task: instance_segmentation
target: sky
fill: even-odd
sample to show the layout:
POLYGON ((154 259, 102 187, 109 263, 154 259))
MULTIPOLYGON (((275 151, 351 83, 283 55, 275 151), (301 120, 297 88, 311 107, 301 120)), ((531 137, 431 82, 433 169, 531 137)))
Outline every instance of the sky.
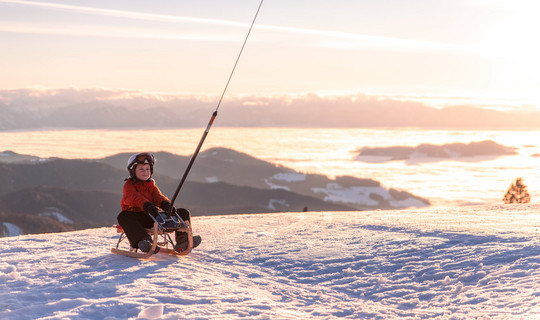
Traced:
MULTIPOLYGON (((497 108, 540 108, 540 62, 540 47, 535 40, 540 21, 536 16, 540 3, 526 0, 408 0, 367 1, 363 0, 309 1, 265 0, 227 90, 228 95, 298 95, 314 93, 326 96, 364 94, 378 97, 424 101, 434 106, 476 104, 497 108)), ((115 90, 131 90, 154 93, 207 95, 219 96, 223 91, 259 4, 260 0, 144 1, 134 0, 112 1, 46 1, 0 0, 0 89, 101 88, 115 90)))

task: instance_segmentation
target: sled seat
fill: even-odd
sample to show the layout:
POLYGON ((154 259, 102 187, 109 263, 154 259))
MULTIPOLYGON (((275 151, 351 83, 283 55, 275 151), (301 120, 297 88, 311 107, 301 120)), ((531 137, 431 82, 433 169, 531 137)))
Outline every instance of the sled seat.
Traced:
MULTIPOLYGON (((170 233, 174 231, 187 232, 191 230, 190 222, 189 220, 185 221, 178 216, 174 216, 170 217, 165 216, 163 212, 162 212, 155 217, 153 217, 154 221, 158 224, 158 235, 162 235, 168 233, 170 233), (171 220, 175 222, 176 226, 169 228, 166 227, 166 220, 171 220)), ((145 228, 145 230, 150 236, 155 234, 155 230, 154 226, 150 228, 145 228)), ((114 225, 118 234, 124 233, 124 229, 119 225, 114 225)))
MULTIPOLYGON (((165 232, 161 229, 158 226, 158 235, 162 235, 166 233, 171 233, 175 231, 179 231, 188 232, 189 222, 185 222, 188 226, 188 227, 180 227, 174 230, 172 230, 165 232)), ((123 234, 125 233, 123 228, 119 225, 113 225, 113 226, 116 230, 117 234, 123 234)), ((154 228, 145 228, 145 231, 150 235, 154 235, 154 228)))

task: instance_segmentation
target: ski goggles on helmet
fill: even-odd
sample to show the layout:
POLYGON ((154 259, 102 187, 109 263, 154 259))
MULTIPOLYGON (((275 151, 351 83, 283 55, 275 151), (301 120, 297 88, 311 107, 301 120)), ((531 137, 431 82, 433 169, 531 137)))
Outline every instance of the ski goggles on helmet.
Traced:
POLYGON ((152 154, 145 152, 143 153, 136 154, 131 156, 128 162, 128 170, 129 170, 133 169, 136 164, 149 164, 152 168, 155 162, 155 158, 152 154))

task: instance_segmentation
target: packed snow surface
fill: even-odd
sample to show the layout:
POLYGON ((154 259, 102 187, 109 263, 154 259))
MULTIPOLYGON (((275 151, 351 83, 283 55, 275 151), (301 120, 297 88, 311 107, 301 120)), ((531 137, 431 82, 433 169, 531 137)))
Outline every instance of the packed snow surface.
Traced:
POLYGON ((503 205, 492 207, 435 208, 392 211, 338 212, 317 212, 193 217, 195 233, 202 236, 204 242, 188 256, 178 257, 159 254, 143 260, 111 254, 109 250, 116 243, 117 233, 110 227, 54 234, 28 235, 0 239, 0 319, 349 319, 540 319, 540 205, 503 205))

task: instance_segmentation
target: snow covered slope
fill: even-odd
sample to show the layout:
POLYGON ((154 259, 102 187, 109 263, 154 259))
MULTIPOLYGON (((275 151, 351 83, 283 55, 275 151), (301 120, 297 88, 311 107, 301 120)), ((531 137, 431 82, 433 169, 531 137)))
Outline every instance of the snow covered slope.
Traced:
POLYGON ((8 237, 11 236, 16 236, 24 234, 24 232, 16 225, 12 223, 4 222, 0 224, 0 236, 8 237))
POLYGON ((179 258, 159 254, 146 261, 110 254, 109 249, 117 241, 113 227, 54 234, 28 235, 0 239, 0 319, 127 319, 148 318, 171 319, 392 319, 540 319, 540 205, 516 205, 510 206, 417 209, 393 211, 339 212, 320 212, 194 217, 195 230, 205 241, 187 257, 179 258))

